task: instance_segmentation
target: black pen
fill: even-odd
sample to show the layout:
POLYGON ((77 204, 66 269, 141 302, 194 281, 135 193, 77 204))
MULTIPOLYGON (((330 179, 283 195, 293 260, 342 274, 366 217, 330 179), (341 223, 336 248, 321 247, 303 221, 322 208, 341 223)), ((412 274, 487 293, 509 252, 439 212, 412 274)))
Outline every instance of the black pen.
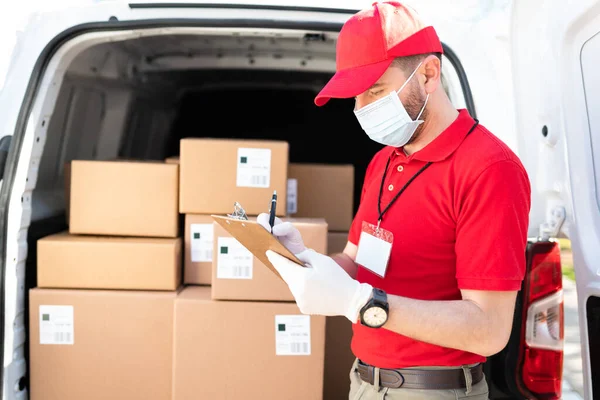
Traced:
POLYGON ((269 220, 269 224, 271 228, 271 234, 274 226, 276 210, 277 196, 276 189, 273 194, 271 202, 269 220))

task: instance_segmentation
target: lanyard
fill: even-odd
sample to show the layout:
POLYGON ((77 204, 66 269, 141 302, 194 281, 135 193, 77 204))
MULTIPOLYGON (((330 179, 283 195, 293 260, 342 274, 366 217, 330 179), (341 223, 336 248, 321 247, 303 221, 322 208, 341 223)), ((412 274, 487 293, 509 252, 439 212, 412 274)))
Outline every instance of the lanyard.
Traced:
MULTIPOLYGON (((387 211, 392 205, 415 179, 430 166, 433 162, 428 162, 415 173, 392 199, 382 211, 381 206, 381 202, 383 190, 385 179, 393 153, 393 151, 389 157, 382 177, 381 182, 377 205, 378 207, 378 214, 379 214, 377 226, 379 228, 380 223, 384 215, 387 211)), ((475 123, 470 129, 467 134, 467 137, 475 129, 479 122, 476 118, 475 123)))

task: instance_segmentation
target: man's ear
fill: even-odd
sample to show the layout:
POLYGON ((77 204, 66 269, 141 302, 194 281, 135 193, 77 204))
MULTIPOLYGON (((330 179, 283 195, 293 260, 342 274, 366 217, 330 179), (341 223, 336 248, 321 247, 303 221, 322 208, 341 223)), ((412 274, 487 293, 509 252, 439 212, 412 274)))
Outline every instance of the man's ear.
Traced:
POLYGON ((428 55, 423 61, 423 71, 425 78, 424 84, 426 93, 433 93, 437 89, 440 84, 441 80, 441 63, 438 57, 434 55, 428 55))

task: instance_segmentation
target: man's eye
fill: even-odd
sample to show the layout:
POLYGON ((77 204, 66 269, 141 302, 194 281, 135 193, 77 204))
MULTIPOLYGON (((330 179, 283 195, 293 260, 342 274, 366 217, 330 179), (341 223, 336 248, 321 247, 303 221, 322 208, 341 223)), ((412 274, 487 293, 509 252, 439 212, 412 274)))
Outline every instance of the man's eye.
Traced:
POLYGON ((376 96, 382 93, 384 91, 382 90, 377 90, 379 91, 375 91, 371 92, 372 97, 373 96, 376 96))

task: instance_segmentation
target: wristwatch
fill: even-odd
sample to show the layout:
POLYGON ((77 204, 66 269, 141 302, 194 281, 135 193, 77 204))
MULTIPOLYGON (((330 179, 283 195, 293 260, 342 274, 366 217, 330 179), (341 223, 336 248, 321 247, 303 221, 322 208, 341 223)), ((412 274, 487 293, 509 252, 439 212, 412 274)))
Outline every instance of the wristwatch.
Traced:
POLYGON ((373 288, 373 292, 370 299, 360 312, 360 320, 363 325, 373 328, 378 328, 382 326, 387 322, 389 309, 386 292, 377 288, 373 288))

